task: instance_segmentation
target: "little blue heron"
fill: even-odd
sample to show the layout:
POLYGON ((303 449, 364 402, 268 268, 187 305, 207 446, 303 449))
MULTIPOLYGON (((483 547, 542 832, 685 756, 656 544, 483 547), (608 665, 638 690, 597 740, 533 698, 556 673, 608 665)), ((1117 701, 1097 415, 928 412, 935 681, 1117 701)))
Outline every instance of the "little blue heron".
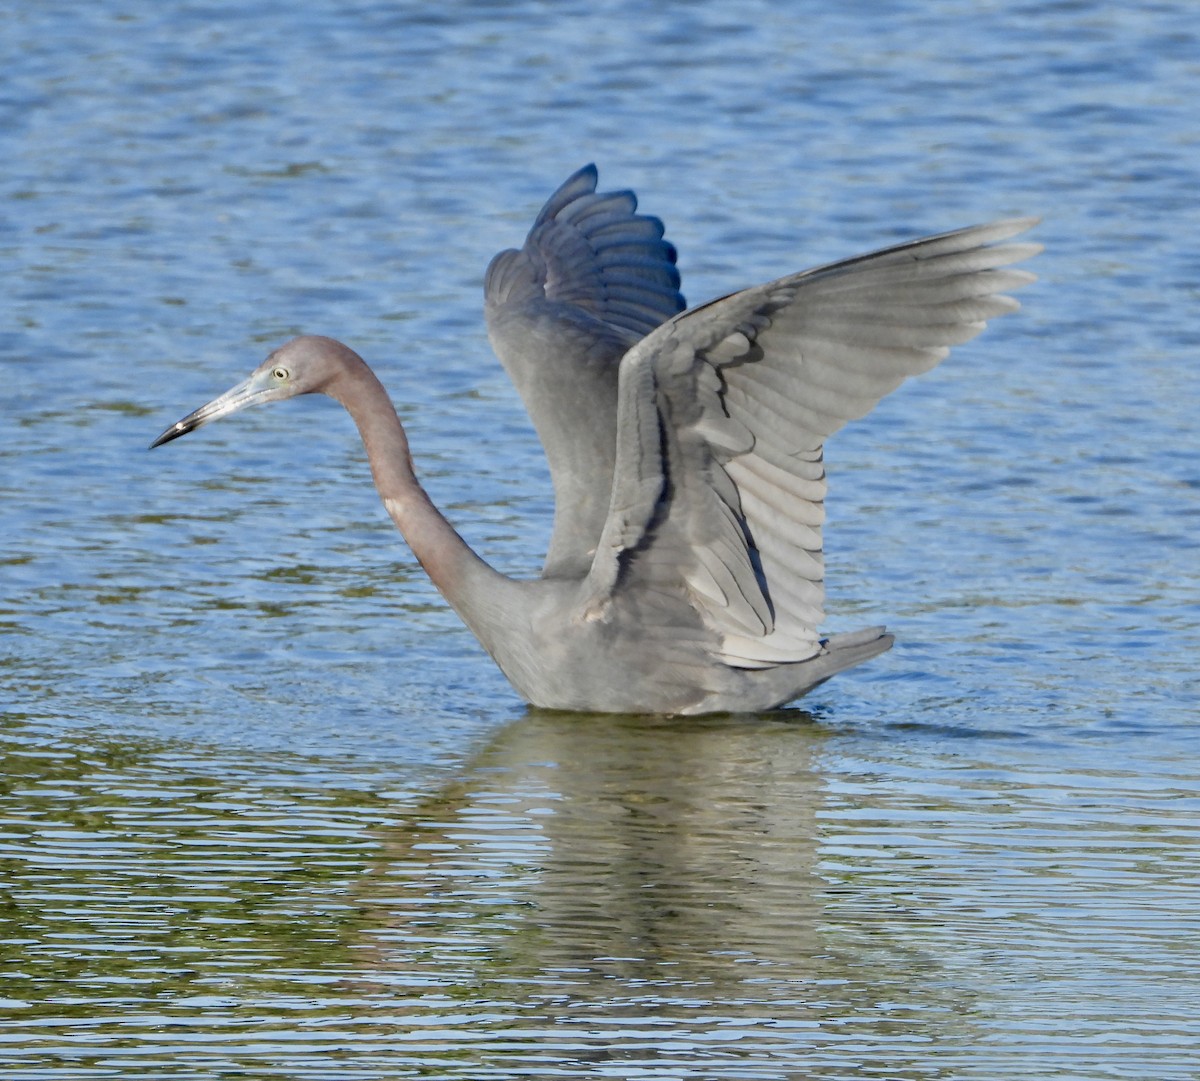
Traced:
POLYGON ((1041 250, 1035 243, 996 244, 1028 229, 1037 218, 1005 220, 921 239, 785 277, 685 311, 674 249, 657 218, 639 214, 633 192, 598 193, 594 165, 573 174, 546 202, 521 249, 500 252, 485 274, 485 308, 490 340, 524 401, 548 457, 556 503, 549 549, 539 578, 519 581, 497 572, 471 549, 434 505, 416 478, 405 432, 383 385, 356 352, 332 338, 302 335, 279 347, 243 382, 166 429, 154 447, 247 406, 320 391, 341 403, 356 421, 383 504, 433 582, 529 704, 559 710, 680 714, 764 710, 788 703, 840 671, 889 649, 894 638, 879 627, 821 638, 824 597, 822 529, 826 488, 822 443, 849 420, 862 416, 907 377, 932 369, 955 346, 980 334, 987 320, 1019 307, 1005 292, 1034 279, 1011 265, 1041 250))

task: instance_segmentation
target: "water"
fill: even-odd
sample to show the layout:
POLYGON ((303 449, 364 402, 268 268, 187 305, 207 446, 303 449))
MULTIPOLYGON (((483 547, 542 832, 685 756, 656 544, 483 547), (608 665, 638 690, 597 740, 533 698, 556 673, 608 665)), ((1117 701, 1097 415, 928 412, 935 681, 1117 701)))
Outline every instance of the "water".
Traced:
POLYGON ((1197 368, 1196 35, 1189 5, 894 3, 879 4, 304 4, 24 5, 3 18, 0 388, 0 742, 0 1073, 17 1081, 242 1077, 331 1079, 593 1077, 665 1079, 1192 1078, 1200 1075, 1200 787, 1196 660, 1200 646, 1200 375, 1197 368), (246 415, 149 455, 144 447, 163 427, 244 375, 274 343, 299 330, 337 334, 370 358, 401 404, 427 486, 477 549, 514 574, 535 569, 549 531, 550 485, 520 405, 487 347, 478 306, 481 272, 494 251, 519 241, 541 199, 587 159, 667 221, 691 301, 906 237, 1006 214, 1042 213, 1040 283, 1022 293, 1025 306, 830 444, 830 630, 886 621, 900 636, 893 652, 826 685, 795 709, 753 719, 676 722, 526 712, 421 575, 378 507, 350 421, 327 403, 305 400, 246 415))

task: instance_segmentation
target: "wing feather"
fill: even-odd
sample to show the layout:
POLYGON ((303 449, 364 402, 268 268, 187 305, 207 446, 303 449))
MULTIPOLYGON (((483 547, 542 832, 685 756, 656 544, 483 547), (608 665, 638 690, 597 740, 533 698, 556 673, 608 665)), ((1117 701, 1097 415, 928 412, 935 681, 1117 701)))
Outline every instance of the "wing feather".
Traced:
POLYGON ((635 343, 684 308, 674 247, 663 239, 663 225, 657 218, 636 214, 637 198, 629 191, 598 193, 596 168, 589 165, 571 176, 545 203, 521 249, 502 252, 490 264, 485 281, 485 307, 492 346, 517 387, 547 455, 555 492, 555 522, 543 574, 576 576, 586 574, 604 524, 614 465, 619 359, 635 343))
POLYGON ((1037 244, 1003 242, 1035 223, 1017 218, 918 240, 748 289, 675 316, 628 351, 620 365, 616 459, 609 512, 586 580, 582 615, 602 619, 624 588, 683 594, 714 635, 713 655, 734 667, 758 668, 804 660, 821 650, 817 629, 823 617, 824 440, 849 421, 863 415, 906 378, 933 368, 953 347, 978 335, 989 319, 1018 309, 1016 301, 1000 292, 1027 284, 1033 275, 1006 267, 1041 250, 1037 244))

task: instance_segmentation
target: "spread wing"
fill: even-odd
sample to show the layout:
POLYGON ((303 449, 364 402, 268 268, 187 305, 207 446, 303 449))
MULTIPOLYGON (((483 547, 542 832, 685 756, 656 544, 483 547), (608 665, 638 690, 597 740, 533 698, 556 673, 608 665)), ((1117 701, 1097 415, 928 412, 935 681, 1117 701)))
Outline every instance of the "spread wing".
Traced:
POLYGON ((591 164, 575 173, 554 193, 538 215, 522 248, 499 253, 489 266, 485 281, 485 309, 492 346, 518 389, 547 454, 555 491, 555 522, 544 574, 583 574, 590 564, 608 506, 614 458, 619 360, 631 346, 684 308, 674 248, 663 238, 663 225, 657 218, 636 214, 637 200, 631 191, 596 193, 597 171, 591 164))
POLYGON ((862 416, 907 377, 930 370, 955 346, 980 334, 988 319, 1019 307, 1004 291, 1025 285, 1034 275, 1007 267, 1038 252, 1038 244, 1000 243, 1032 226, 1034 218, 977 226, 917 241, 780 279, 678 315, 631 349, 621 363, 616 463, 611 504, 588 579, 581 617, 601 620, 623 589, 640 589, 684 596, 718 638, 717 656, 732 666, 754 668, 807 659, 819 651, 817 628, 823 616, 822 521, 826 486, 822 455, 823 441, 850 420, 862 416))

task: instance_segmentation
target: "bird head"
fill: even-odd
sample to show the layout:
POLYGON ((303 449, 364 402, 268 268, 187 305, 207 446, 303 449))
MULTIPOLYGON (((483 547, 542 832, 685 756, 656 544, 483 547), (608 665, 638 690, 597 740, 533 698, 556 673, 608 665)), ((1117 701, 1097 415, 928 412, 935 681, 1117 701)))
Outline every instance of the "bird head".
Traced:
POLYGON ((250 406, 294 397, 298 395, 326 390, 350 357, 356 356, 348 348, 331 339, 317 336, 301 336, 291 340, 272 352, 249 377, 169 427, 151 444, 151 448, 167 443, 213 421, 232 414, 250 406))

